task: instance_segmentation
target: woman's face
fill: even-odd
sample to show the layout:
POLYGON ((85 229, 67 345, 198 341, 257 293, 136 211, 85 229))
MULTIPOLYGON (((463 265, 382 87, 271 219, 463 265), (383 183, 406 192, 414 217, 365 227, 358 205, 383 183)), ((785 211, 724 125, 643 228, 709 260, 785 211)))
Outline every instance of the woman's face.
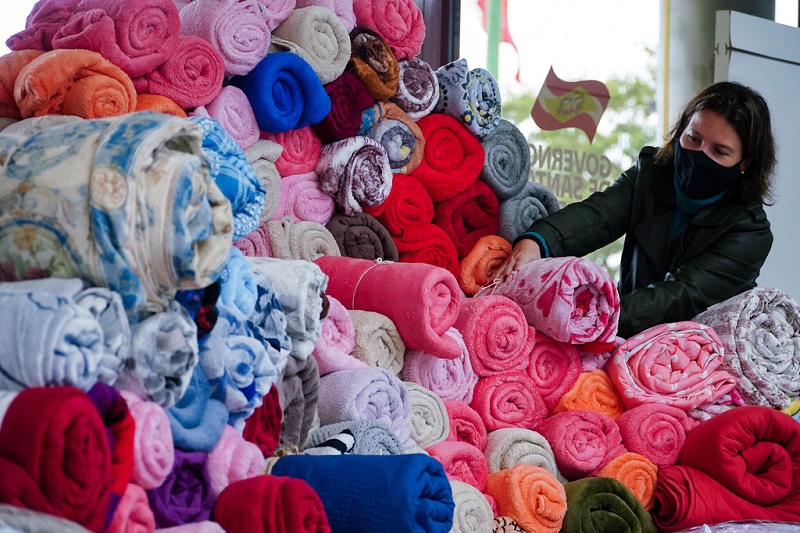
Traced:
POLYGON ((681 135, 679 141, 682 147, 688 150, 702 151, 712 160, 725 167, 731 167, 742 162, 743 156, 743 146, 740 138, 732 126, 720 114, 710 110, 699 110, 692 115, 689 123, 681 135))

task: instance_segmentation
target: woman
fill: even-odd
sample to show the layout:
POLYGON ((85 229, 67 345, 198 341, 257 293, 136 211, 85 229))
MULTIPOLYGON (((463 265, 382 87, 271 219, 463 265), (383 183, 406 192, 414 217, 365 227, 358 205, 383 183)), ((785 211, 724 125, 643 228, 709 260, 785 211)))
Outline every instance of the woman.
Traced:
POLYGON ((690 319, 711 305, 753 288, 774 240, 763 206, 771 201, 772 174, 775 164, 775 148, 767 103, 757 92, 736 82, 720 82, 707 87, 686 104, 661 148, 646 147, 641 150, 636 165, 621 174, 611 186, 538 221, 517 239, 512 252, 497 273, 503 279, 522 265, 542 257, 563 256, 581 257, 625 235, 620 268, 619 290, 621 302, 619 336, 628 337, 657 324, 690 319))

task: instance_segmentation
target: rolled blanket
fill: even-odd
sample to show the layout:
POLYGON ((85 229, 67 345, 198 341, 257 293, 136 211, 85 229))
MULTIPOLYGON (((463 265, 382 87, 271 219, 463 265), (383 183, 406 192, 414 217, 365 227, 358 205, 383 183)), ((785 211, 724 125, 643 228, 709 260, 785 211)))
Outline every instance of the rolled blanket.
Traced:
POLYGON ((387 230, 377 219, 366 213, 361 213, 351 216, 344 215, 340 213, 334 213, 326 225, 336 241, 342 256, 370 260, 380 259, 390 261, 397 261, 398 255, 396 245, 387 230))
POLYGON ((563 522, 563 531, 595 531, 600 532, 635 531, 645 533, 657 533, 660 529, 656 527, 652 517, 626 486, 616 479, 595 477, 571 482, 564 485, 567 499, 567 509, 563 522))
POLYGON ((451 328, 447 334, 454 338, 462 348, 462 355, 454 359, 443 359, 435 357, 421 350, 410 350, 406 351, 401 375, 404 380, 414 382, 432 391, 444 401, 451 400, 468 404, 472 400, 474 388, 479 378, 473 369, 468 350, 464 342, 462 334, 455 328, 451 328))
POLYGON ((284 132, 288 130, 302 128, 319 122, 330 112, 331 102, 320 80, 309 64, 296 54, 285 52, 269 53, 248 75, 233 79, 233 83, 244 91, 253 108, 260 129, 269 132, 284 132))
POLYGON ((324 376, 334 371, 356 369, 368 367, 366 363, 350 355, 355 345, 355 333, 353 321, 346 308, 336 299, 332 297, 328 297, 330 304, 328 313, 322 323, 321 333, 314 349, 313 354, 318 364, 320 376, 324 376))
POLYGON ((516 427, 534 429, 547 417, 547 409, 532 380, 523 372, 507 372, 479 378, 474 390, 471 406, 481 417, 488 431, 494 430, 506 427, 516 427))
POLYGON ((257 0, 194 0, 179 11, 181 31, 182 35, 190 35, 199 37, 210 43, 223 59, 225 76, 245 75, 252 71, 269 52, 271 33, 266 20, 265 10, 257 0))
POLYGON ((392 173, 400 173, 407 174, 413 172, 421 163, 425 148, 425 139, 417 123, 395 104, 387 101, 381 101, 376 103, 362 115, 362 126, 359 133, 373 139, 382 145, 386 151, 389 158, 389 165, 392 173))
POLYGON ((434 392, 414 382, 404 382, 408 393, 411 405, 411 437, 420 448, 425 449, 434 444, 445 441, 450 432, 450 426, 447 411, 442 399, 434 392))
POLYGON ((433 458, 441 462, 449 479, 455 479, 468 484, 483 492, 486 487, 486 480, 488 473, 487 463, 482 451, 473 445, 462 441, 444 441, 427 447, 425 451, 433 458))
POLYGON ((658 481, 653 516, 660 530, 675 531, 708 523, 744 520, 769 520, 785 522, 797 522, 800 514, 800 481, 796 474, 800 460, 800 427, 792 417, 773 409, 761 406, 743 406, 721 413, 695 427, 688 435, 678 465, 662 467, 658 472, 658 481))
POLYGON ((526 181, 521 191, 516 195, 500 201, 499 218, 500 228, 498 234, 509 241, 514 241, 518 236, 529 228, 532 223, 549 215, 559 210, 560 206, 557 198, 551 190, 540 183, 532 181, 526 181))
POLYGON ((225 73, 225 66, 223 58, 210 42, 193 35, 181 35, 175 48, 166 61, 154 71, 134 79, 134 85, 138 93, 149 93, 169 97, 185 110, 208 104, 214 100, 221 91, 225 73))
POLYGON ((478 177, 483 167, 485 156, 483 148, 477 138, 458 120, 446 114, 430 114, 417 121, 425 141, 425 148, 422 161, 411 175, 419 179, 423 184, 434 202, 444 201, 467 189, 478 177))
POLYGON ((232 247, 227 265, 223 270, 219 279, 220 291, 216 304, 218 308, 224 308, 224 312, 233 316, 240 321, 245 321, 254 313, 257 296, 257 286, 254 274, 249 262, 238 249, 232 247))
POLYGON ((268 221, 267 228, 269 233, 270 251, 272 257, 284 260, 300 260, 311 262, 322 256, 340 256, 338 245, 330 232, 324 225, 311 221, 292 221, 288 216, 280 220, 268 221))
POLYGON ((534 261, 519 268, 493 289, 491 293, 507 296, 519 304, 531 326, 553 339, 571 344, 600 343, 612 342, 616 336, 620 307, 617 289, 609 273, 589 259, 573 257, 558 257, 534 261))
POLYGON ((434 459, 423 454, 372 456, 346 454, 339 456, 313 456, 293 455, 280 458, 271 469, 274 475, 303 479, 317 492, 327 512, 332 531, 348 531, 354 533, 381 531, 423 531, 433 533, 447 533, 452 527, 454 507, 451 488, 441 464, 434 459), (383 502, 376 507, 373 502, 383 502))
POLYGON ((318 416, 318 408, 320 397, 320 378, 316 359, 309 357, 304 360, 300 360, 294 357, 290 357, 285 368, 281 382, 278 387, 283 414, 279 446, 285 449, 298 448, 305 442, 311 428, 318 416))
POLYGON ((279 158, 275 161, 275 165, 280 175, 285 176, 300 174, 312 171, 316 168, 320 156, 322 145, 321 141, 310 126, 291 129, 276 133, 261 131, 261 138, 275 142, 283 148, 279 158))
POLYGON ((80 0, 40 0, 35 3, 26 19, 25 29, 9 37, 6 43, 9 49, 16 51, 27 49, 52 50, 52 39, 56 32, 65 24, 76 7, 80 0))
POLYGON ((115 387, 132 392, 165 408, 169 408, 181 399, 189 386, 193 371, 199 360, 199 349, 197 341, 197 327, 185 307, 173 301, 168 308, 132 325, 131 345, 129 352, 122 365, 115 387))
POLYGON ((585 347, 591 351, 578 347, 581 363, 582 371, 591 371, 604 368, 607 362, 611 357, 613 351, 624 343, 625 339, 617 336, 612 343, 608 344, 601 348, 590 345, 585 347))
POLYGON ((713 327, 724 347, 724 368, 736 378, 738 391, 748 403, 784 409, 800 395, 800 343, 800 305, 788 294, 777 289, 758 287, 744 292, 710 308, 691 320, 713 327))
MULTIPOLYGON (((581 373, 581 363, 578 349, 572 345, 554 340, 541 333, 537 333, 531 328, 528 336, 535 335, 535 342, 531 350, 527 351, 527 374, 534 382, 548 409, 553 409, 575 385, 581 373)), ((587 406, 591 402, 602 403, 606 396, 602 395, 596 400, 590 395, 586 400, 587 406)), ((622 407, 615 391, 616 404, 622 407)), ((600 392, 608 392, 603 387, 598 387, 600 392)), ((581 387, 580 392, 587 391, 581 387)))
POLYGON ((120 68, 131 77, 136 77, 149 73, 165 62, 176 46, 180 34, 181 24, 177 8, 172 0, 145 0, 132 3, 125 0, 81 0, 74 8, 68 20, 54 34, 51 43, 53 49, 83 49, 95 51, 120 68))
POLYGON ((522 428, 502 428, 488 433, 485 454, 490 475, 523 464, 535 466, 546 470, 562 482, 566 481, 558 469, 553 451, 547 440, 538 432, 522 428))
POLYGON ((351 45, 351 57, 347 65, 347 69, 356 74, 368 89, 373 99, 377 101, 385 101, 396 95, 400 71, 397 59, 391 49, 380 35, 371 29, 363 27, 355 27, 349 34, 351 45))
POLYGON ((15 120, 1 130, 5 134, 12 134, 16 136, 28 137, 41 130, 71 122, 82 121, 85 119, 72 115, 47 115, 40 117, 30 117, 25 119, 15 120))
POLYGON ((184 394, 175 405, 166 410, 175 447, 187 451, 210 452, 216 445, 220 439, 229 417, 228 411, 223 403, 219 400, 210 398, 210 384, 202 368, 198 366, 194 370, 189 386, 184 394))
POLYGON ((543 421, 536 429, 549 443, 553 451, 559 470, 565 478, 571 481, 588 476, 593 476, 612 459, 626 452, 623 445, 619 429, 613 419, 601 413, 584 410, 572 410, 556 414, 543 421))
POLYGON ((354 347, 351 353, 352 356, 364 362, 369 366, 375 366, 383 368, 394 375, 398 375, 404 366, 404 358, 406 351, 405 345, 394 323, 386 316, 376 312, 356 310, 348 310, 352 320, 354 329, 354 347))
POLYGON ((387 153, 383 146, 369 137, 355 136, 323 146, 316 170, 322 185, 322 190, 333 196, 336 205, 345 215, 352 216, 363 211, 362 206, 374 206, 382 203, 387 197, 392 186, 392 174, 387 153))
POLYGON ((480 450, 485 450, 487 443, 487 432, 486 427, 479 413, 467 404, 459 401, 449 400, 444 400, 450 422, 450 433, 447 438, 447 441, 459 441, 471 444, 480 450))
POLYGON ((547 533, 555 533, 562 531, 561 527, 567 511, 567 495, 561 482, 549 471, 543 468, 529 464, 520 464, 491 474, 487 478, 487 492, 497 500, 500 513, 512 519, 527 531, 547 533))
POLYGON ((147 495, 144 489, 134 483, 129 483, 126 488, 123 496, 115 511, 113 518, 106 531, 109 533, 123 533, 132 531, 136 531, 144 533, 151 533, 155 531, 155 519, 152 511, 150 508, 147 495))
POLYGON ((357 25, 374 30, 385 40, 398 60, 413 58, 421 52, 426 30, 421 9, 411 0, 392 1, 388 0, 353 0, 353 6, 357 25))
POLYGON ((265 458, 258 446, 246 440, 231 425, 226 425, 220 440, 208 456, 208 469, 211 488, 217 497, 227 486, 238 481, 262 475, 265 467, 265 458))
POLYGON ((450 531, 454 533, 492 533, 494 515, 492 507, 485 496, 476 488, 466 483, 451 478, 450 483, 455 506, 453 520, 453 526, 450 531))
POLYGON ((286 317, 286 332, 292 339, 292 355, 303 360, 311 354, 321 332, 322 295, 326 290, 328 281, 327 277, 318 266, 307 261, 266 258, 248 258, 258 283, 265 279, 271 283, 286 317))
POLYGON ((263 222, 270 219, 278 207, 280 200, 280 177, 276 163, 283 153, 283 146, 273 141, 262 139, 258 139, 249 147, 244 150, 245 156, 265 190, 265 198, 260 220, 263 222))
POLYGON ((17 51, 13 51, 7 54, 0 56, 0 117, 8 117, 21 120, 22 116, 14 95, 14 85, 21 71, 30 63, 45 52, 42 50, 24 49, 17 51))
POLYGON ((434 111, 447 114, 455 118, 465 125, 468 130, 480 140, 490 135, 497 129, 501 118, 501 100, 499 86, 497 82, 490 72, 482 68, 470 69, 466 58, 461 58, 444 65, 435 71, 440 89, 440 97, 434 111))
POLYGON ((327 144, 354 136, 360 131, 362 120, 362 113, 373 105, 374 100, 364 83, 352 72, 345 71, 334 80, 323 86, 331 101, 331 110, 320 122, 311 127, 322 142, 327 144))
POLYGON ((208 466, 208 454, 197 452, 185 452, 176 448, 173 470, 161 486, 147 491, 150 507, 153 512, 157 528, 171 527, 210 519, 215 500, 215 495, 211 487, 208 466))
POLYGON ((401 173, 393 174, 391 189, 388 196, 383 203, 367 209, 368 212, 376 217, 393 237, 402 237, 407 227, 427 225, 432 222, 434 214, 434 205, 424 186, 417 178, 401 173))
POLYGON ((523 371, 528 364, 526 347, 529 341, 529 333, 536 334, 528 326, 521 307, 505 296, 489 296, 482 298, 469 298, 463 300, 455 327, 462 335, 475 373, 481 378, 501 373, 509 373, 523 371))
POLYGON ((228 533, 267 533, 275 531, 289 531, 301 533, 310 533, 330 531, 325 510, 319 496, 304 480, 272 475, 263 475, 233 483, 221 493, 214 504, 213 517, 228 533))
MULTIPOLYGON (((31 192, 17 199, 21 203, 0 216, 5 231, 0 236, 2 261, 15 266, 0 276, 5 281, 41 276, 42 270, 54 277, 80 277, 95 285, 118 291, 129 316, 163 310, 177 290, 207 286, 218 276, 229 253, 232 227, 230 205, 208 175, 206 164, 200 153, 200 130, 185 119, 154 113, 132 113, 112 119, 77 121, 45 129, 25 139, 12 151, 1 154, 8 160, 0 175, 24 175, 31 192), (11 243, 21 231, 35 245, 26 250, 11 243), (56 198, 71 205, 68 213, 57 208, 56 198), (52 147, 60 146, 66 151, 53 161, 52 147), (173 151, 174 142, 186 146, 186 152, 173 151), (49 250, 45 257, 34 251, 49 250)), ((19 179, 0 181, 0 195, 7 195, 20 184, 19 179)))
POLYGON ((236 142, 244 151, 254 144, 259 138, 260 133, 252 107, 241 89, 234 86, 225 86, 209 105, 197 107, 191 114, 198 116, 207 116, 219 122, 222 127, 236 142))
POLYGON ((0 428, 0 474, 4 482, 0 485, 0 502, 54 515, 77 523, 95 532, 104 530, 112 489, 112 459, 107 429, 96 407, 86 393, 72 386, 60 387, 31 387, 10 395, 4 400, 5 407, 0 428))
POLYGON ((231 205, 233 216, 233 239, 237 240, 251 233, 259 224, 263 208, 266 191, 254 171, 241 147, 217 120, 206 117, 195 116, 188 119, 200 126, 203 132, 202 146, 209 163, 211 176, 231 205))
POLYGON ((271 31, 278 27, 281 23, 287 19, 296 7, 301 7, 299 2, 294 1, 296 0, 257 0, 266 8, 262 10, 262 14, 266 17, 268 26, 271 31))
POLYGON ((498 217, 499 205, 496 195, 485 182, 479 180, 472 183, 468 189, 447 200, 437 203, 435 207, 433 223, 444 229, 455 245, 460 260, 469 253, 480 238, 495 235, 499 228, 499 221, 498 217))
POLYGON ((597 476, 616 479, 628 488, 647 511, 653 509, 655 493, 657 473, 658 468, 650 460, 643 456, 632 452, 627 452, 613 459, 598 472, 597 476))
MULTIPOLYGON (((57 517, 47 513, 30 510, 14 505, 0 504, 0 525, 6 533, 47 533, 53 531, 58 531, 62 533, 89 533, 88 529, 72 521, 57 517)), ((115 533, 110 528, 106 530, 115 533)))
POLYGON ((276 221, 286 217, 295 222, 309 221, 324 225, 329 221, 334 212, 335 207, 333 198, 328 193, 323 191, 321 184, 316 173, 312 172, 284 177, 280 179, 280 202, 271 218, 276 221))
POLYGON ((264 457, 272 456, 278 446, 283 415, 279 400, 279 392, 277 386, 273 385, 268 393, 264 398, 261 406, 249 417, 245 421, 243 436, 246 440, 255 444, 261 451, 264 457))
POLYGON ((290 52, 297 55, 309 64, 318 77, 322 84, 330 83, 344 72, 351 54, 351 45, 349 35, 343 23, 332 10, 321 6, 309 6, 294 9, 286 20, 273 30, 270 52, 290 52))
POLYGON ((88 391, 98 380, 108 383, 114 382, 128 353, 131 332, 119 294, 107 289, 86 287, 85 283, 75 278, 65 280, 48 278, 21 282, 0 283, 0 306, 8 311, 0 320, 0 335, 4 340, 0 349, 0 390, 19 390, 29 387, 69 385, 88 391))
POLYGON ((455 278, 459 272, 458 263, 458 255, 454 244, 445 231, 433 224, 407 227, 403 233, 403 237, 395 237, 395 243, 398 249, 399 261, 406 263, 422 263, 446 270, 455 278))
POLYGON ((461 298, 455 277, 443 269, 423 264, 397 263, 380 263, 350 258, 324 256, 317 259, 316 263, 329 278, 327 293, 336 298, 348 308, 376 312, 387 316, 395 325, 407 348, 423 350, 437 357, 452 359, 459 357, 462 351, 456 340, 445 334, 456 321, 461 303, 461 298))
POLYGON ((135 423, 134 444, 134 461, 131 482, 144 489, 155 488, 162 484, 172 469, 174 461, 174 445, 170 422, 165 410, 160 406, 154 403, 140 398, 136 395, 127 391, 120 392, 128 405, 130 413, 135 423))
POLYGON ((724 347, 713 329, 695 322, 684 321, 654 326, 631 338, 614 351, 612 358, 606 365, 606 370, 627 409, 646 403, 660 403, 677 407, 685 411, 691 408, 711 402, 731 391, 736 385, 735 377, 723 370, 723 359, 724 347))
POLYGON ((255 230, 245 237, 234 242, 234 246, 240 250, 246 257, 273 257, 270 240, 268 223, 262 221, 255 230))
POLYGON ((676 464, 684 445, 687 433, 693 425, 687 418, 686 414, 683 410, 668 405, 649 403, 634 407, 621 414, 616 420, 619 427, 623 443, 628 450, 639 454, 649 459, 658 467, 676 464))
POLYGON ((494 131, 480 139, 485 155, 485 161, 479 179, 488 184, 499 200, 504 200, 514 197, 522 192, 529 180, 531 163, 530 156, 530 147, 524 135, 515 124, 505 119, 500 119, 494 131))
POLYGON ((313 430, 309 433, 305 448, 317 447, 333 436, 348 431, 353 435, 354 444, 351 450, 346 453, 358 455, 398 455, 404 453, 403 444, 386 424, 375 420, 357 420, 334 423, 322 426, 313 430))
POLYGON ((432 112, 439 100, 440 93, 438 81, 434 70, 429 64, 419 57, 399 60, 399 79, 396 93, 390 100, 396 104, 407 113, 412 120, 417 121, 432 112))
MULTIPOLYGON (((493 533, 525 533, 525 530, 513 519, 507 516, 494 516, 493 533)), ((494 512, 499 513, 499 510, 494 512)))
POLYGON ((118 67, 96 52, 86 50, 70 49, 49 51, 35 58, 20 70, 14 84, 14 97, 22 117, 41 116, 51 114, 75 115, 87 119, 118 116, 135 111, 137 95, 130 77, 118 67))
POLYGON ((139 93, 137 96, 136 111, 150 111, 168 114, 183 118, 188 116, 186 112, 173 100, 169 97, 155 94, 143 93, 139 93))
POLYGON ((296 0, 296 8, 301 8, 314 5, 325 7, 333 11, 344 25, 346 30, 349 32, 354 28, 356 23, 352 0, 296 0))
POLYGON ((319 381, 319 410, 320 424, 325 425, 343 421, 366 420, 376 420, 387 424, 407 449, 412 442, 410 436, 411 404, 408 392, 403 382, 382 368, 365 368, 354 370, 343 370, 321 377, 319 381))
POLYGON ((616 387, 605 371, 600 369, 593 371, 579 373, 573 385, 562 395, 551 409, 551 414, 576 409, 581 409, 599 412, 615 420, 625 411, 625 406, 616 387))
POLYGON ((486 235, 477 240, 470 251, 459 261, 459 272, 458 279, 459 285, 467 296, 474 296, 481 288, 492 280, 494 275, 510 254, 512 249, 511 243, 498 235, 486 235))

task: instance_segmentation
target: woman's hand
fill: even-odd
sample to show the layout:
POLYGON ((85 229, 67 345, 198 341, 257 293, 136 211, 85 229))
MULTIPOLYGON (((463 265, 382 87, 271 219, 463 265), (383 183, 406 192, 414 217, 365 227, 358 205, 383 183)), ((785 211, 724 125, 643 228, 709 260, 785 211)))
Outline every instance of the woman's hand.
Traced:
POLYGON ((541 259, 541 252, 538 243, 531 239, 522 239, 514 245, 511 253, 494 275, 494 277, 503 280, 510 274, 521 266, 535 260, 541 259))

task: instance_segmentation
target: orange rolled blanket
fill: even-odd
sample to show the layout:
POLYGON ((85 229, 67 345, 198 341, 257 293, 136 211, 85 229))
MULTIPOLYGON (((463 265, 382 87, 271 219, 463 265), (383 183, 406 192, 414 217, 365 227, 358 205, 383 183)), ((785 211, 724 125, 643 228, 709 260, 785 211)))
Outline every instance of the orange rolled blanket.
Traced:
POLYGON ((0 56, 0 117, 8 117, 18 119, 22 118, 20 111, 14 96, 14 85, 19 75, 20 71, 32 61, 43 54, 43 50, 22 50, 16 51, 0 56))
POLYGON ((78 49, 65 49, 46 52, 32 61, 21 70, 14 84, 14 97, 23 118, 53 114, 72 115, 87 119, 110 117, 132 112, 136 110, 137 96, 131 78, 118 67, 96 52, 78 49))
POLYGON ((655 502, 655 491, 658 467, 645 457, 633 452, 627 452, 613 459, 597 473, 597 477, 606 477, 618 480, 629 489, 646 510, 651 510, 655 502))
POLYGON ((500 514, 511 518, 526 530, 531 532, 554 533, 560 531, 567 508, 566 493, 563 485, 552 473, 541 467, 523 463, 491 474, 487 478, 487 493, 494 497, 498 504, 500 514))
POLYGON ((512 246, 510 242, 498 235, 487 235, 478 240, 467 255, 459 262, 458 284, 467 296, 474 296, 480 288, 489 282, 511 252, 512 246))
POLYGON ((154 94, 143 93, 137 95, 137 100, 136 111, 151 111, 174 115, 183 118, 187 117, 187 113, 173 100, 168 97, 154 94))
POLYGON ((598 412, 606 415, 615 420, 624 412, 625 408, 621 398, 616 388, 607 373, 603 370, 598 369, 593 371, 580 373, 574 386, 564 394, 552 410, 552 414, 558 413, 569 410, 580 409, 598 412))
POLYGON ((347 69, 355 73, 368 89, 374 100, 379 101, 386 101, 396 95, 398 86, 400 73, 398 61, 391 49, 378 33, 365 27, 356 27, 350 32, 351 50, 351 57, 347 65, 347 69))

